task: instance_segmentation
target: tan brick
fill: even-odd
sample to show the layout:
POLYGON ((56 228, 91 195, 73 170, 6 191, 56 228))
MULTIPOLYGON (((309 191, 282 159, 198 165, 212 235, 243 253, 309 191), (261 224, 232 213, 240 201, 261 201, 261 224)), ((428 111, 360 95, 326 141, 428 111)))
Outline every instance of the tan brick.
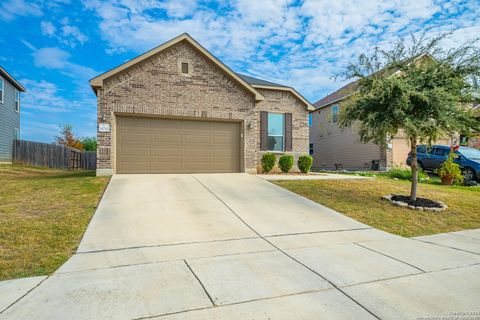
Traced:
POLYGON ((97 168, 101 170, 114 169, 115 151, 112 140, 115 130, 115 115, 120 113, 137 115, 181 117, 239 120, 244 122, 244 158, 245 171, 257 171, 262 153, 259 149, 259 127, 260 111, 292 113, 293 121, 293 155, 308 153, 308 115, 305 104, 288 91, 258 89, 265 97, 265 101, 256 103, 254 95, 243 87, 195 48, 186 42, 181 42, 105 80, 102 88, 98 88, 98 122, 104 117, 106 122, 111 124, 112 132, 98 134, 97 168), (179 61, 188 61, 194 70, 187 76, 179 74, 179 61))

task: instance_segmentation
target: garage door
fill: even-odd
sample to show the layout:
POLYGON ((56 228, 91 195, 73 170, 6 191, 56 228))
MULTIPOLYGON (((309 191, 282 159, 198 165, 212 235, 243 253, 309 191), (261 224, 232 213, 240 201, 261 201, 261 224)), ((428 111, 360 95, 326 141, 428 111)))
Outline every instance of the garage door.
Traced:
POLYGON ((116 156, 117 173, 201 173, 224 172, 239 172, 240 166, 240 123, 188 120, 161 119, 130 117, 117 117, 116 156))

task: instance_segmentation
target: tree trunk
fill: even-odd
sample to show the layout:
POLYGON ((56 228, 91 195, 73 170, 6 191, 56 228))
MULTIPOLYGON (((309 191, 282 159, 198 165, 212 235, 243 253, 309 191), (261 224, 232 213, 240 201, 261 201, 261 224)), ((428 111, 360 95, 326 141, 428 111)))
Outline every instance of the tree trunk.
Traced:
POLYGON ((416 137, 412 137, 411 139, 410 137, 411 157, 412 161, 411 165, 412 177, 411 187, 410 198, 414 202, 417 198, 417 194, 418 176, 418 172, 417 151, 417 141, 416 137))

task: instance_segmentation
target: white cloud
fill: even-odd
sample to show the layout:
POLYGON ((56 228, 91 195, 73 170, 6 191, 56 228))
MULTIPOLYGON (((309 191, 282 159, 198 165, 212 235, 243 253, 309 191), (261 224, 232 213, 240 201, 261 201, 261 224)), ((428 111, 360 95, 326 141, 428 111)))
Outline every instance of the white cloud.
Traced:
POLYGON ((78 27, 71 25, 68 18, 64 18, 60 20, 60 24, 57 28, 51 21, 41 21, 41 31, 43 35, 53 38, 57 39, 61 43, 69 46, 75 48, 77 44, 83 44, 88 41, 88 37, 83 33, 82 33, 78 27))
POLYGON ((28 125, 22 125, 21 135, 23 139, 31 139, 35 141, 52 142, 55 134, 59 132, 59 124, 67 122, 74 126, 74 132, 80 136, 89 136, 95 132, 96 122, 96 111, 95 113, 96 99, 91 95, 79 95, 74 92, 67 91, 60 85, 48 81, 42 80, 21 79, 20 82, 24 85, 27 90, 26 94, 22 94, 21 99, 21 115, 23 123, 28 123, 28 125))
POLYGON ((27 79, 21 81, 27 90, 28 94, 22 95, 22 109, 39 110, 45 112, 68 112, 74 105, 70 100, 65 99, 59 91, 57 85, 43 80, 39 81, 27 79))
POLYGON ((158 1, 109 0, 105 1, 87 0, 85 6, 99 17, 101 35, 108 45, 108 53, 127 52, 140 53, 184 32, 188 32, 210 51, 235 70, 246 72, 259 77, 295 86, 310 99, 315 100, 342 85, 331 78, 347 62, 352 60, 361 53, 370 50, 376 45, 389 46, 396 37, 405 37, 409 32, 417 33, 429 26, 433 31, 456 30, 452 42, 479 34, 480 17, 476 14, 480 9, 480 3, 475 0, 460 1, 432 0, 339 0, 335 1, 313 0, 296 1, 292 0, 231 0, 223 2, 174 0, 158 1))
POLYGON ((69 25, 68 24, 63 26, 62 27, 63 36, 64 36, 71 39, 69 40, 65 40, 69 45, 73 47, 75 46, 75 42, 77 42, 81 44, 85 43, 88 39, 88 37, 80 31, 78 27, 69 25))
POLYGON ((50 36, 54 36, 56 32, 56 28, 51 22, 47 21, 42 21, 41 24, 41 31, 43 35, 50 36))
POLYGON ((14 19, 18 16, 41 16, 42 12, 39 5, 35 4, 30 1, 18 0, 4 0, 0 6, 0 18, 9 21, 14 19))
POLYGON ((42 48, 37 50, 33 53, 35 66, 40 67, 44 67, 50 69, 65 69, 68 64, 68 60, 70 57, 69 53, 58 48, 53 47, 49 48, 42 48))
POLYGON ((74 63, 70 61, 71 55, 67 52, 55 47, 49 47, 45 48, 37 49, 33 52, 34 62, 35 66, 39 67, 43 67, 49 69, 54 69, 59 71, 65 75, 69 76, 80 81, 88 82, 88 79, 92 78, 97 72, 91 68, 78 64, 74 63))
POLYGON ((21 139, 32 140, 37 142, 52 143, 54 142, 54 137, 57 132, 59 132, 59 124, 53 124, 48 122, 44 122, 38 121, 38 117, 28 114, 21 114, 26 118, 28 122, 28 126, 22 125, 20 132, 21 136, 21 139))
POLYGON ((159 3, 159 7, 165 10, 168 16, 176 18, 180 18, 191 15, 194 13, 197 8, 197 1, 193 0, 170 0, 168 1, 164 1, 159 3))

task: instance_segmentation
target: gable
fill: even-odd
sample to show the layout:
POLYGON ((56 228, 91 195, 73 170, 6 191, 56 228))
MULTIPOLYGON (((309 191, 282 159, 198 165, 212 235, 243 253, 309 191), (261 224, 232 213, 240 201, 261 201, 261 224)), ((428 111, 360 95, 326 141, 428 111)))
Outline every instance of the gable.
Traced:
POLYGON ((3 80, 7 81, 13 86, 17 89, 22 92, 24 92, 26 91, 24 87, 17 81, 4 69, 0 66, 0 78, 1 76, 3 80))
POLYGON ((248 109, 252 108, 255 103, 254 95, 236 82, 215 64, 201 54, 187 42, 180 42, 142 62, 105 79, 102 89, 98 93, 99 103, 107 99, 118 112, 124 112, 128 106, 135 106, 135 112, 152 113, 164 112, 156 109, 157 106, 179 111, 184 108, 191 110, 197 109, 214 108, 219 111, 226 112, 237 110, 237 106, 248 109), (188 62, 191 73, 186 75, 181 73, 181 66, 182 62, 188 62))
POLYGON ((185 33, 139 56, 119 66, 96 77, 90 80, 90 84, 95 93, 104 86, 106 80, 110 80, 115 77, 117 82, 121 82, 124 79, 130 77, 134 70, 140 68, 147 63, 148 63, 162 52, 169 49, 182 42, 186 42, 213 64, 221 70, 233 81, 237 84, 253 94, 256 101, 260 101, 264 99, 260 92, 259 92, 243 79, 231 70, 224 64, 210 53, 197 42, 187 34, 185 33))

